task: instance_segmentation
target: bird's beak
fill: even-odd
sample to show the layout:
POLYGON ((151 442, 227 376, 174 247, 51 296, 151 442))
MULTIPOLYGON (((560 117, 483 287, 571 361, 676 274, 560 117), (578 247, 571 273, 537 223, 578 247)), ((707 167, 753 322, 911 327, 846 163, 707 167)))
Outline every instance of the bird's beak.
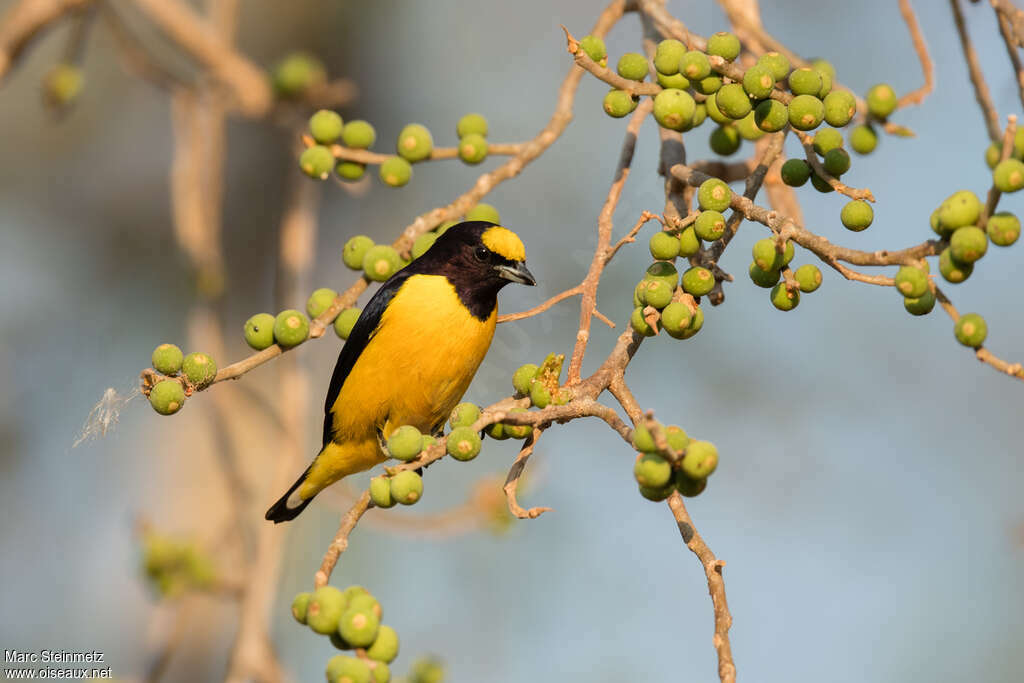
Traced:
POLYGON ((532 286, 537 284, 534 277, 522 262, 517 262, 513 265, 506 265, 504 264, 495 266, 498 276, 509 281, 532 286))

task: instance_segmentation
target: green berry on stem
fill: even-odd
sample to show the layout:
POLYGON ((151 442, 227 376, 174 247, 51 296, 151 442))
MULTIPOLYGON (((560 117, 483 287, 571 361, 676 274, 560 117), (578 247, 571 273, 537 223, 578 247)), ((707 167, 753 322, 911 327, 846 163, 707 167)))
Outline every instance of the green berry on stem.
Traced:
POLYGON ((163 415, 171 415, 179 411, 185 401, 184 389, 179 381, 171 379, 166 379, 158 382, 150 389, 149 400, 155 411, 163 415))
POLYGON ((367 149, 371 147, 376 140, 376 132, 373 126, 368 122, 364 120, 353 120, 345 124, 342 130, 341 135, 342 143, 347 147, 355 149, 367 149))
POLYGON ((415 241, 411 250, 411 254, 414 260, 418 258, 428 251, 430 247, 434 244, 438 237, 437 233, 428 232, 419 235, 415 241))
POLYGON ((310 592, 300 592, 294 597, 291 607, 291 612, 295 620, 299 623, 305 625, 307 608, 312 596, 310 592))
POLYGON ((986 148, 985 155, 985 159, 986 163, 990 169, 994 169, 1001 159, 1001 145, 997 143, 993 142, 986 148))
POLYGON ((699 103, 695 106, 695 110, 693 118, 691 122, 691 128, 695 128, 703 123, 709 114, 705 103, 699 103))
POLYGON ((656 71, 656 78, 657 82, 662 88, 669 89, 678 89, 685 90, 689 88, 691 83, 681 74, 666 75, 656 71))
POLYGON ((709 37, 707 41, 707 54, 719 56, 728 61, 732 61, 740 54, 741 46, 739 39, 734 34, 726 32, 718 32, 709 37))
POLYGON ((903 266, 898 270, 895 280, 896 289, 905 297, 916 298, 922 296, 928 289, 929 282, 927 274, 919 268, 912 266, 903 266))
POLYGON ((371 500, 375 506, 384 509, 392 507, 397 503, 391 496, 390 483, 389 478, 383 475, 371 478, 369 488, 371 500))
POLYGON ((356 181, 361 179, 365 174, 366 164, 344 160, 340 160, 335 167, 335 172, 341 179, 349 181, 356 181))
POLYGON ((678 453, 682 451, 686 448, 690 441, 689 437, 683 429, 676 425, 669 425, 664 431, 669 447, 678 453))
POLYGON ((673 260, 678 255, 679 249, 679 239, 670 233, 663 231, 658 231, 652 235, 649 241, 649 250, 653 258, 661 260, 673 260))
POLYGON ((428 158, 433 150, 433 142, 432 137, 428 129, 420 124, 413 123, 405 126, 399 134, 396 144, 396 151, 399 156, 410 162, 417 162, 428 158))
POLYGON ((974 192, 967 190, 962 190, 954 193, 944 200, 937 210, 936 218, 940 229, 946 232, 966 226, 976 225, 983 210, 983 204, 974 192))
POLYGON ((692 314, 688 306, 680 302, 671 302, 661 311, 661 325, 670 336, 677 337, 689 326, 692 318, 692 314))
POLYGON ((656 261, 649 266, 645 273, 645 280, 659 281, 664 282, 674 289, 678 281, 678 271, 672 264, 665 261, 656 261))
POLYGON ((815 152, 819 155, 823 156, 831 150, 841 148, 843 145, 842 133, 834 128, 821 128, 813 137, 813 147, 815 152))
MULTIPOLYGON (((526 439, 532 432, 533 427, 530 425, 521 425, 505 424, 504 429, 506 434, 509 438, 518 439, 526 439)), ((511 414, 524 413, 528 411, 523 408, 515 408, 508 411, 511 414)))
POLYGON ((815 69, 820 73, 827 74, 830 78, 834 79, 836 75, 835 67, 828 61, 821 58, 812 60, 811 68, 815 69))
POLYGON ((745 117, 752 109, 750 98, 742 85, 735 83, 724 85, 716 92, 716 103, 721 112, 735 120, 745 117))
POLYGON ((537 376, 539 369, 537 365, 530 363, 521 366, 516 370, 513 376, 513 387, 518 394, 525 395, 529 394, 531 385, 533 380, 537 376))
POLYGON ((339 621, 338 632, 345 641, 354 647, 361 648, 369 647, 376 637, 379 626, 379 618, 373 609, 361 609, 357 607, 349 607, 342 615, 339 621))
POLYGON ((714 274, 708 269, 700 266, 696 266, 685 271, 682 277, 681 284, 684 291, 696 297, 703 296, 709 293, 714 288, 715 282, 714 274))
POLYGON ((1014 158, 1010 158, 999 162, 993 171, 993 182, 997 189, 1003 192, 1012 193, 1024 188, 1024 162, 1014 158))
POLYGON ((653 115, 660 126, 673 130, 682 130, 693 118, 695 111, 695 103, 691 95, 683 90, 675 89, 665 89, 658 93, 654 99, 653 115))
POLYGON ((363 262, 363 271, 372 281, 383 282, 389 279, 401 266, 401 258, 397 251, 389 245, 375 245, 366 251, 363 262))
POLYGON ((328 288, 320 288, 313 292, 307 301, 306 306, 306 310, 310 318, 316 318, 330 307, 337 295, 335 290, 328 288))
POLYGON ((172 376, 180 371, 183 363, 183 354, 180 348, 173 344, 168 343, 164 343, 155 348, 151 356, 151 363, 153 368, 158 372, 165 375, 172 376))
POLYGON ((636 307, 631 315, 630 322, 631 325, 634 330, 644 336, 653 336, 656 334, 656 330, 644 319, 643 307, 636 307))
POLYGON ((643 299, 644 303, 658 309, 662 309, 671 302, 674 288, 662 281, 652 281, 649 282, 643 299))
POLYGON ((744 90, 752 97, 756 99, 763 99, 769 96, 773 89, 776 79, 772 71, 766 66, 760 66, 756 65, 746 70, 742 80, 744 90))
POLYGON ((667 486, 658 488, 648 487, 641 485, 637 487, 643 497, 653 502, 661 502, 668 498, 671 494, 673 490, 673 486, 667 486))
POLYGON ((726 125, 732 121, 729 117, 722 113, 717 104, 717 94, 712 94, 707 97, 704 104, 709 118, 716 123, 726 125))
POLYGON ((656 451, 657 449, 653 436, 645 424, 642 423, 634 428, 632 435, 632 441, 634 448, 639 451, 647 453, 656 451))
POLYGON ((842 224, 848 229, 855 232, 862 231, 871 225, 873 221, 873 210, 870 204, 862 200, 852 200, 842 207, 840 216, 842 224))
POLYGON ((387 444, 388 453, 394 458, 406 462, 414 460, 420 454, 422 446, 422 433, 413 425, 403 425, 398 428, 388 437, 387 444))
POLYGON ((739 148, 741 144, 741 138, 736 128, 731 125, 715 127, 710 136, 709 143, 712 151, 721 156, 728 156, 736 152, 739 148))
POLYGON ((758 266, 756 262, 751 262, 748 272, 752 282, 760 287, 767 288, 772 288, 778 283, 780 276, 780 271, 776 269, 765 270, 758 266))
POLYGON ((345 608, 345 600, 341 591, 335 587, 327 585, 316 589, 312 594, 307 606, 306 615, 306 622, 314 632, 327 635, 337 630, 340 618, 345 608))
POLYGON ((761 130, 756 123, 755 113, 752 110, 748 115, 734 123, 734 127, 742 138, 749 141, 755 141, 761 138, 765 135, 765 131, 761 130))
POLYGON ((850 147, 857 153, 861 155, 866 155, 874 151, 877 145, 878 137, 873 127, 866 125, 861 125, 854 128, 850 134, 850 147))
POLYGON ((986 322, 982 316, 976 313, 969 313, 960 317, 955 324, 954 330, 956 338, 962 345, 973 348, 978 348, 983 344, 987 336, 987 326, 986 322))
POLYGON ((702 328, 704 321, 704 316, 703 311, 700 306, 697 306, 692 316, 689 326, 680 334, 678 338, 687 339, 697 334, 702 328))
POLYGON ((182 372, 186 377, 190 383, 194 385, 197 389, 202 389, 210 385, 216 377, 217 371, 217 365, 213 359, 208 354, 201 352, 193 352, 184 357, 182 365, 182 372))
POLYGON ((784 104, 776 100, 769 99, 758 104, 754 111, 754 121, 760 129, 766 132, 776 132, 781 130, 788 124, 789 118, 788 107, 784 104))
POLYGON ((688 258, 698 253, 700 249, 701 243, 697 236, 694 228, 691 226, 683 230, 679 236, 679 257, 688 258))
POLYGON ((348 240, 343 247, 342 259, 345 265, 352 269, 361 270, 366 252, 375 245, 373 240, 365 235, 356 235, 348 240))
POLYGON ((274 316, 268 313, 260 313, 252 316, 247 320, 244 326, 244 335, 246 343, 252 348, 256 350, 262 350, 274 344, 273 329, 275 320, 274 316))
POLYGON ((452 428, 464 426, 471 426, 480 418, 481 412, 480 408, 476 404, 469 402, 463 402, 456 406, 449 417, 449 424, 452 428))
POLYGON ((824 113, 824 105, 820 100, 811 95, 798 95, 790 102, 788 111, 790 124, 793 128, 804 131, 812 130, 821 123, 824 113))
POLYGON ((834 191, 834 189, 830 184, 815 173, 812 173, 811 180, 811 184, 816 190, 822 193, 830 193, 834 191))
POLYGON ((458 146, 458 153, 461 160, 468 164, 474 165, 480 163, 486 159, 488 152, 488 147, 486 139, 482 135, 475 133, 470 133, 460 139, 458 146))
POLYGON ((846 126, 853 118, 856 112, 856 101, 854 96, 849 91, 831 91, 823 100, 825 111, 825 120, 830 126, 841 127, 846 126))
POLYGON ((410 181, 412 174, 412 168, 409 162, 402 157, 394 156, 387 159, 381 163, 379 170, 379 176, 382 182, 393 187, 401 187, 405 185, 410 181))
POLYGON ((788 85, 791 92, 796 96, 805 95, 817 97, 822 87, 822 81, 821 76, 818 71, 808 67, 800 67, 791 72, 788 77, 788 85))
POLYGON ((794 187, 799 187, 805 185, 811 174, 811 169, 809 165, 805 160, 793 158, 788 160, 781 165, 780 172, 781 178, 786 185, 794 187))
POLYGON ((905 310, 911 314, 917 316, 926 315, 932 311, 936 302, 936 297, 930 290, 926 290, 921 296, 904 298, 904 304, 905 310))
POLYGON ((361 313, 361 308, 352 307, 345 309, 338 315, 333 324, 336 333, 342 340, 347 340, 361 313))
MULTIPOLYGON (((474 459, 479 453, 481 449, 481 441, 478 433, 472 427, 466 426, 460 426, 453 429, 447 437, 446 446, 447 453, 457 460, 462 461, 468 461, 474 459)), ((535 382, 535 386, 540 384, 535 382)))
POLYGON ((965 226, 955 230, 952 235, 949 247, 952 258, 959 263, 972 264, 980 259, 987 252, 988 240, 986 234, 983 230, 974 226, 965 226))
POLYGON ((799 303, 800 299, 800 295, 799 291, 790 291, 786 286, 786 282, 780 282, 774 286, 770 293, 770 298, 772 303, 778 310, 785 311, 793 310, 799 303))
POLYGON ((456 128, 456 133, 459 138, 474 134, 486 137, 488 133, 488 123, 485 117, 477 113, 470 113, 461 117, 457 123, 456 128))
POLYGON ((717 449, 712 443, 705 441, 691 441, 688 445, 681 466, 681 471, 687 476, 693 479, 704 479, 714 472, 718 463, 718 454, 717 449))
POLYGON ((885 83, 873 85, 867 92, 866 98, 869 114, 879 119, 886 119, 895 109, 898 103, 898 99, 892 87, 885 83))
POLYGON ((302 53, 293 53, 285 58, 274 67, 272 78, 274 88, 277 94, 283 97, 293 97, 301 94, 310 88, 326 81, 326 72, 322 63, 316 58, 310 55, 302 53))
POLYGON ((956 284, 965 281, 971 274, 973 270, 973 264, 967 263, 961 263, 952 258, 951 249, 948 247, 940 253, 939 266, 940 273, 948 282, 956 284))
POLYGON ((273 330, 275 342, 283 348, 291 348, 303 342, 307 339, 309 331, 309 322, 307 318, 302 312, 292 309, 288 309, 278 314, 275 319, 273 330))
POLYGON ((822 275, 820 269, 816 266, 812 264, 805 264, 794 270, 794 277, 798 283, 801 291, 805 293, 810 293, 815 291, 819 288, 822 281, 822 275))
POLYGON ((724 233, 726 228, 726 223, 725 218, 722 213, 712 210, 707 210, 701 212, 697 217, 694 224, 694 229, 698 237, 705 241, 711 242, 720 239, 724 233))
POLYGON ((1004 247, 1009 246, 1017 241, 1021 233, 1021 222, 1015 215, 1009 212, 999 212, 990 217, 987 223, 986 228, 989 239, 996 245, 1004 247))
POLYGON ((580 46, 592 61, 599 62, 607 57, 607 50, 604 42, 600 37, 592 35, 587 35, 578 42, 580 46))
POLYGON ((333 155, 327 147, 320 145, 314 145, 304 150, 300 156, 299 163, 301 170, 312 178, 321 180, 326 179, 335 166, 335 160, 333 155))
POLYGON ((791 242, 787 241, 782 253, 778 252, 775 239, 771 238, 764 238, 755 242, 752 248, 752 254, 754 262, 758 267, 765 271, 774 270, 778 270, 789 263, 795 254, 795 250, 791 242))
POLYGON ((336 655, 328 661, 326 672, 327 683, 370 683, 372 676, 367 663, 361 659, 345 655, 336 655))
POLYGON ((399 639, 395 629, 386 625, 380 625, 376 638, 371 646, 367 648, 366 653, 369 658, 378 662, 390 663, 397 657, 399 650, 399 639))
POLYGON ((343 129, 343 122, 341 116, 333 111, 322 109, 312 115, 309 120, 308 127, 311 135, 316 142, 322 145, 328 145, 334 143, 341 137, 343 129))
POLYGON ((621 118, 626 116, 632 112, 637 107, 637 101, 627 92, 623 90, 611 89, 605 96, 603 100, 603 110, 610 116, 614 118, 621 118))
POLYGON ((685 497, 694 497, 700 494, 706 487, 707 479, 694 479, 688 476, 680 469, 676 474, 674 481, 676 489, 685 497))
POLYGON ((824 156, 823 165, 826 172, 834 177, 838 178, 849 170, 851 162, 849 154, 842 148, 830 149, 824 156))
POLYGON ((468 221, 484 221, 499 225, 501 222, 499 211, 493 206, 486 203, 480 202, 470 209, 466 214, 465 219, 468 221))
POLYGON ((634 467, 634 477, 641 486, 652 488, 662 488, 672 480, 672 468, 670 463, 660 455, 653 453, 644 453, 637 456, 634 467))
POLYGON ((414 471, 408 470, 404 470, 397 473, 390 478, 391 494, 393 499, 400 504, 405 505, 412 505, 422 497, 423 487, 422 477, 414 471))
POLYGON ((637 81, 643 81, 648 74, 649 70, 647 58, 643 55, 636 53, 626 53, 621 56, 617 64, 617 73, 624 78, 637 81))
POLYGON ((699 187, 698 192, 698 202, 701 210, 712 210, 721 212, 728 208, 732 197, 732 192, 727 183, 717 178, 710 178, 702 183, 699 187))
POLYGON ((696 81, 691 84, 694 90, 699 93, 705 95, 715 94, 721 88, 723 83, 721 78, 716 75, 711 75, 703 79, 696 81))
POLYGON ((708 77, 711 73, 711 69, 710 64, 705 53, 695 50, 689 50, 681 58, 679 64, 679 72, 690 81, 698 81, 708 77))
POLYGON ((681 41, 673 39, 666 39, 659 42, 656 48, 654 60, 654 65, 657 71, 662 74, 671 75, 678 73, 680 68, 681 61, 686 52, 686 48, 681 41))
POLYGON ((767 68, 775 81, 781 81, 787 78, 790 68, 790 63, 788 58, 778 52, 771 51, 764 54, 757 60, 757 65, 767 68))

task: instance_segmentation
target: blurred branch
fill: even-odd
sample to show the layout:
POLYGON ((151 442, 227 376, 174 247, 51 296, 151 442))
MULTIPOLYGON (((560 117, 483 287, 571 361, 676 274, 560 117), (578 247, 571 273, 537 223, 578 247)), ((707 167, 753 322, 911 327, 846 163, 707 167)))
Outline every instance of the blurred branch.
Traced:
POLYGON ((533 507, 525 510, 518 502, 517 495, 518 484, 528 461, 534 450, 535 444, 544 430, 535 427, 524 443, 510 469, 503 487, 506 497, 509 511, 519 519, 533 519, 552 509, 548 507, 533 507))
POLYGON ((908 0, 899 0, 900 10, 902 17, 908 28, 915 51, 921 64, 924 81, 923 85, 901 97, 897 104, 897 108, 902 108, 911 104, 921 104, 934 87, 934 65, 930 57, 926 43, 915 14, 908 0))
POLYGON ((994 141, 999 139, 999 118, 994 105, 975 50, 968 34, 959 0, 949 0, 961 45, 968 68, 976 99, 981 109, 990 140, 994 141))
POLYGON ((12 68, 15 61, 32 40, 45 30, 71 12, 83 8, 94 0, 17 0, 0 19, 0 83, 12 68))

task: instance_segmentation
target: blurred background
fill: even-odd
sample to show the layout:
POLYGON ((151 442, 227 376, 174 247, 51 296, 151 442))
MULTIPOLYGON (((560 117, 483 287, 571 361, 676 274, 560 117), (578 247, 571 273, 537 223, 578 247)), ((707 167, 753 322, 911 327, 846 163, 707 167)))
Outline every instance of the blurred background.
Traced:
MULTIPOLYGON (((660 337, 645 342, 626 375, 643 407, 720 447, 721 463, 706 492, 688 505, 697 527, 721 560, 733 618, 732 645, 741 681, 1017 681, 1024 664, 1024 520, 1021 418, 1024 386, 980 364, 955 341, 947 315, 911 318, 890 289, 848 282, 823 266, 824 284, 792 313, 780 313, 746 276, 750 245, 767 231, 746 222, 721 264, 737 278, 698 336, 684 343, 660 337)), ((143 678, 184 609, 188 624, 163 672, 166 680, 219 680, 229 665, 239 605, 223 595, 162 601, 141 572, 138 523, 217 545, 237 483, 223 477, 221 429, 230 431, 249 500, 243 512, 251 529, 281 492, 270 487, 283 450, 302 453, 287 478, 297 475, 318 446, 322 401, 341 342, 331 333, 287 356, 306 384, 283 386, 284 358, 195 397, 173 418, 159 417, 140 396, 124 405, 116 430, 72 449, 89 412, 109 386, 128 394, 161 341, 189 347, 197 298, 194 273, 175 242, 168 180, 174 154, 169 95, 124 71, 109 33, 98 26, 84 48, 85 89, 73 111, 56 118, 41 103, 40 82, 65 49, 65 25, 37 40, 0 87, 0 642, 5 649, 102 650, 119 679, 143 678), (284 443, 272 416, 289 390, 302 398, 301 436, 284 443)), ((370 587, 403 640, 396 674, 421 652, 441 655, 453 681, 667 681, 715 679, 711 607, 701 566, 683 544, 668 508, 637 496, 630 450, 597 421, 579 421, 547 431, 531 461, 521 503, 555 508, 538 519, 432 534, 414 519, 463 504, 489 474, 496 492, 517 450, 514 442, 485 442, 484 454, 468 466, 444 461, 428 470, 423 504, 401 511, 371 511, 354 534, 331 583, 370 587)), ((588 33, 602 5, 581 1, 347 3, 334 0, 248 0, 241 4, 237 49, 265 68, 295 49, 307 50, 359 90, 340 114, 373 122, 383 152, 408 121, 427 124, 438 145, 454 145, 456 119, 473 110, 488 116, 492 142, 526 141, 547 122, 569 62, 560 23, 579 37, 588 33)), ((339 261, 343 242, 359 232, 388 243, 421 212, 448 204, 481 173, 454 160, 417 166, 412 183, 397 191, 372 179, 360 197, 329 182, 307 191, 293 156, 297 138, 284 115, 277 120, 229 119, 223 216, 224 298, 214 309, 225 330, 221 366, 248 355, 241 326, 252 313, 302 307, 312 287, 347 288, 356 276, 339 261), (286 198, 295 191, 320 194, 312 271, 288 301, 276 263, 286 198)), ((837 220, 843 198, 800 189, 807 227, 841 244, 867 250, 905 247, 929 239, 928 214, 955 189, 987 190, 986 136, 947 5, 914 2, 936 67, 936 92, 893 118, 918 133, 914 139, 884 138, 873 156, 856 158, 845 182, 871 188, 878 200, 871 230, 849 234, 837 220)), ((531 307, 583 278, 596 238, 596 219, 617 161, 624 125, 600 110, 606 86, 587 76, 578 93, 574 122, 545 155, 487 197, 525 241, 538 288, 510 288, 501 296, 504 313, 531 307)), ((830 58, 842 82, 858 92, 886 80, 901 94, 921 84, 921 71, 895 3, 762 2, 766 28, 798 54, 830 58)), ((284 546, 270 614, 270 640, 294 680, 319 680, 333 646, 292 621, 288 607, 295 592, 308 589, 347 500, 344 493, 321 496, 295 523, 273 529, 284 546)), ((945 288, 958 308, 987 316, 991 351, 1011 361, 1024 360, 1023 247, 993 248, 968 283, 945 288)), ((579 305, 571 299, 541 316, 503 326, 466 399, 485 405, 509 393, 513 368, 572 348, 579 305)), ((991 7, 979 2, 964 9, 1000 115, 1022 111, 991 7)), ((647 121, 615 222, 622 235, 643 210, 663 210, 656 126, 647 121)), ((649 261, 644 239, 616 257, 600 288, 600 310, 620 325, 629 318, 632 288, 649 261)), ((717 3, 670 0, 667 8, 701 35, 728 28, 717 3)), ((123 1, 116 4, 148 45, 187 74, 195 68, 123 1)), ((639 18, 628 14, 607 38, 610 58, 641 49, 639 18)), ((618 333, 596 323, 585 370, 596 368, 618 333)), ((685 137, 690 160, 708 157, 707 126, 685 137)), ((1000 208, 1019 212, 1021 197, 1011 194, 1000 208)))

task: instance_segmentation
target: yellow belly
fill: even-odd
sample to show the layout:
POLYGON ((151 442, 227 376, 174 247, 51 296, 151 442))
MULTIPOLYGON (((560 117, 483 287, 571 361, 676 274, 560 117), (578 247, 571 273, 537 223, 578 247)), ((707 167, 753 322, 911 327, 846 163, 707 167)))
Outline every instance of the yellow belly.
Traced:
POLYGON ((460 302, 454 288, 443 275, 414 275, 400 288, 382 315, 378 328, 348 375, 332 408, 335 441, 327 446, 317 459, 300 494, 304 499, 348 474, 370 468, 386 458, 376 443, 379 429, 386 439, 397 427, 409 424, 428 434, 441 425, 464 394, 490 346, 497 318, 496 308, 485 322, 475 317, 460 302))

